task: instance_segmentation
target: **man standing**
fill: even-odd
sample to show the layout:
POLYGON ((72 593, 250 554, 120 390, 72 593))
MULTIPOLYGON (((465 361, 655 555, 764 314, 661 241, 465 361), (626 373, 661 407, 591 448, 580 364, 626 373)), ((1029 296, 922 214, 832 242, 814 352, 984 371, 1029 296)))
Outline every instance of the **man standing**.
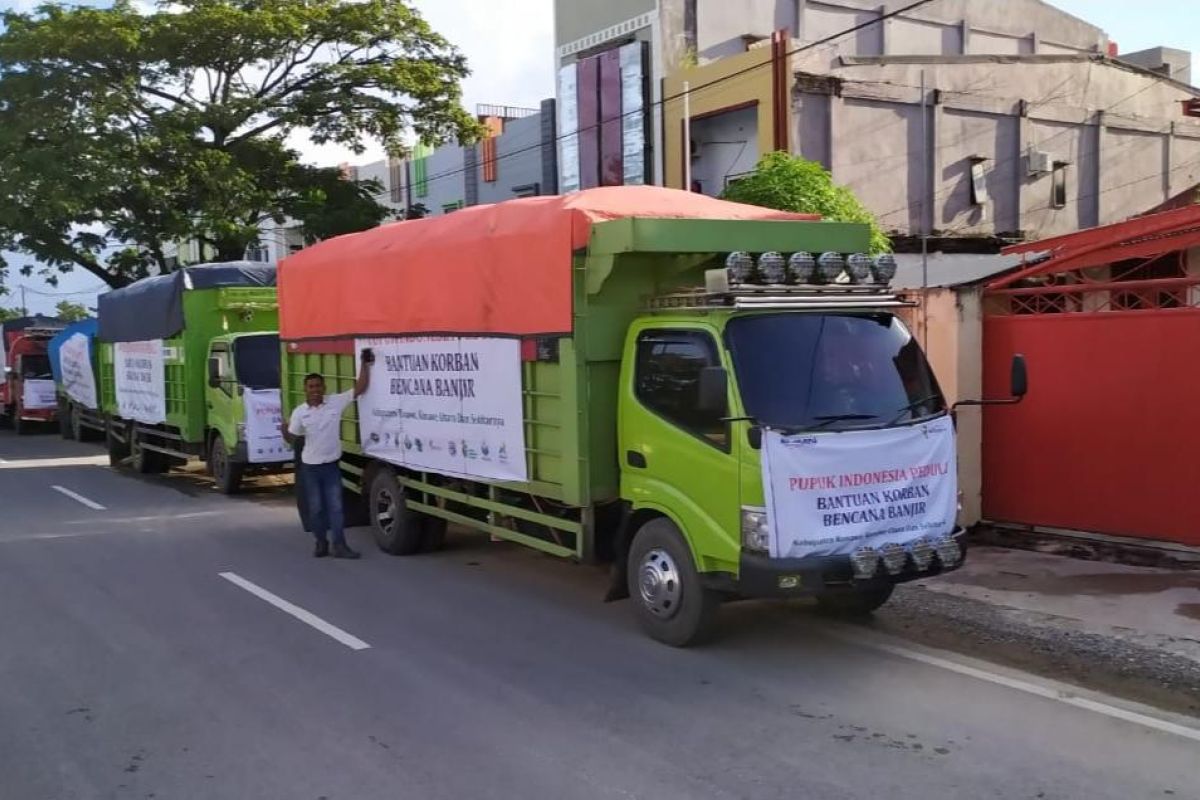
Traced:
POLYGON ((356 386, 351 390, 325 397, 325 379, 318 373, 307 374, 304 383, 306 402, 294 409, 284 435, 290 445, 296 437, 304 436, 304 443, 301 455, 303 478, 300 490, 304 492, 312 532, 316 539, 314 557, 325 557, 331 553, 327 531, 332 542, 332 554, 334 558, 357 559, 361 555, 350 548, 345 542, 341 476, 339 462, 341 457, 340 424, 343 413, 355 399, 367 391, 370 380, 370 369, 374 359, 371 349, 363 349, 356 386))

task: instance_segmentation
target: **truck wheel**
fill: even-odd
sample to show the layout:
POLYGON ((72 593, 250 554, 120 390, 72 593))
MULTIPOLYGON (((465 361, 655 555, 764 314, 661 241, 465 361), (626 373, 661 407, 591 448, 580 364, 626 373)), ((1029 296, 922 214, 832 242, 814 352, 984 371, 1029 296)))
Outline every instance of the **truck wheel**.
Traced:
POLYGON ((240 490, 244 471, 244 464, 232 460, 222 437, 218 435, 214 438, 211 448, 208 461, 209 468, 219 491, 227 495, 235 494, 240 490))
POLYGON ((65 440, 78 440, 78 424, 77 415, 72 412, 72 408, 69 403, 60 403, 58 411, 58 417, 60 433, 61 437, 65 440))
POLYGON ((887 602, 893 594, 894 585, 889 584, 877 587, 831 591, 817 596, 817 607, 819 612, 829 616, 840 617, 860 617, 869 615, 887 602))
POLYGON ((106 441, 109 458, 110 466, 117 467, 130 455, 129 443, 118 440, 114 434, 110 423, 109 427, 106 431, 106 441))
POLYGON ((139 474, 160 474, 166 471, 167 465, 165 457, 156 451, 146 449, 140 441, 134 436, 131 446, 131 454, 133 458, 133 467, 139 474))
POLYGON ((419 516, 407 510, 403 489, 391 469, 383 468, 376 471, 371 480, 369 494, 369 506, 372 530, 377 544, 381 550, 393 555, 410 555, 420 551, 423 543, 423 527, 419 516))
POLYGON ((628 588, 641 626, 653 638, 670 646, 683 647, 701 643, 713 634, 720 598, 717 593, 703 586, 689 548, 677 527, 668 520, 660 518, 648 522, 639 529, 630 547, 627 565, 628 588))

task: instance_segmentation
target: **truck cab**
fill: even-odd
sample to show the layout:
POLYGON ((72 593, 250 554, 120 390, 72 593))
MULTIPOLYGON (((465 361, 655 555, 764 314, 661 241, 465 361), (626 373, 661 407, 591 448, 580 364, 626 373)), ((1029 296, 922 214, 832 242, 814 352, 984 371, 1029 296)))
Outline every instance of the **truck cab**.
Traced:
POLYGON ((30 423, 53 423, 57 418, 58 400, 47 349, 48 342, 57 333, 58 329, 29 328, 12 337, 7 348, 7 363, 4 369, 4 385, 0 397, 0 411, 9 418, 16 432, 20 434, 28 432, 30 423))
POLYGON ((259 332, 221 335, 210 342, 207 360, 208 380, 205 392, 208 432, 208 468, 222 491, 230 493, 264 453, 251 451, 257 446, 248 439, 247 393, 274 394, 277 399, 280 386, 280 349, 278 333, 259 332))
MULTIPOLYGON (((628 592, 652 636, 679 645, 703 636, 721 598, 813 596, 823 608, 838 613, 868 613, 886 602, 896 584, 957 569, 963 561, 962 528, 956 524, 957 495, 951 410, 918 342, 895 312, 906 303, 885 286, 890 270, 884 257, 881 283, 870 277, 851 283, 816 286, 736 284, 734 267, 708 271, 706 289, 658 298, 628 327, 622 360, 618 406, 621 495, 628 508, 624 569, 628 592), (915 453, 942 453, 908 462, 886 442, 943 440, 941 451, 917 445, 915 453)), ((1024 394, 1023 361, 1017 360, 1014 393, 1024 394)))

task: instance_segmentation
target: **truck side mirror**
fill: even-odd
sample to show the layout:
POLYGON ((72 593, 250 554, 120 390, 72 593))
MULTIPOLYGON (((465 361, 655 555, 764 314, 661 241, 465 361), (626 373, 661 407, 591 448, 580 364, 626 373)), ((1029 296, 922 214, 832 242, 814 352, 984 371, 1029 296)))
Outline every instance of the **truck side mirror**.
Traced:
POLYGON ((1010 394, 1015 398, 1021 398, 1026 395, 1028 387, 1027 369, 1025 360, 1023 354, 1015 354, 1012 359, 1010 383, 1010 394))
POLYGON ((728 378, 726 370, 720 366, 705 367, 700 371, 698 383, 698 397, 697 402, 699 410, 714 413, 724 413, 727 407, 727 390, 728 378))
POLYGON ((215 358, 209 358, 207 363, 208 367, 208 385, 213 388, 217 388, 221 385, 220 366, 219 359, 215 358))

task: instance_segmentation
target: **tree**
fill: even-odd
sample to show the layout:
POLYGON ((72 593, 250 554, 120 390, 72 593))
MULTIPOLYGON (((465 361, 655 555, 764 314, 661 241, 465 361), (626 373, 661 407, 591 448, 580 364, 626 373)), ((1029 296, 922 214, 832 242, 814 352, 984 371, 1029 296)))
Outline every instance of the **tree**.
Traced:
POLYGON ((784 152, 765 154, 752 173, 728 186, 722 197, 728 200, 792 212, 821 214, 822 218, 833 221, 863 223, 870 225, 870 253, 891 252, 891 244, 872 213, 845 187, 834 185, 831 174, 818 163, 792 156, 784 152))
POLYGON ((287 141, 302 132, 317 144, 336 143, 361 153, 369 141, 379 141, 390 154, 402 155, 409 132, 431 143, 473 140, 479 127, 461 107, 460 80, 468 74, 463 57, 403 0, 178 0, 143 14, 128 0, 118 0, 110 9, 47 4, 30 13, 5 12, 0 40, 0 246, 30 255, 50 282, 58 273, 82 268, 114 287, 170 266, 164 243, 197 240, 222 259, 241 259, 263 221, 301 212, 317 235, 378 225, 382 212, 368 192, 332 172, 305 165, 287 141))
POLYGON ((0 307, 0 322, 4 322, 10 320, 20 318, 28 315, 26 309, 22 308, 12 308, 0 307))
POLYGON ((56 305, 56 316, 64 322, 73 322, 85 319, 89 317, 90 313, 85 305, 63 300, 56 305))

